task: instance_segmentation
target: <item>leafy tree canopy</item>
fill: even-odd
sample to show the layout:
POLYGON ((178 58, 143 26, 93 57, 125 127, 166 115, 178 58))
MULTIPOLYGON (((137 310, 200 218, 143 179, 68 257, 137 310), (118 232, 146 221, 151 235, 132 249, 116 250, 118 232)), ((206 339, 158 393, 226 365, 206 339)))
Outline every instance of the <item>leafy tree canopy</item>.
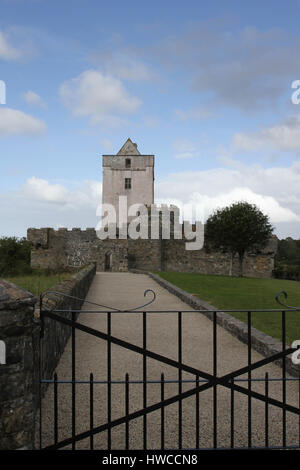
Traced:
POLYGON ((300 265, 300 240, 295 240, 290 237, 280 240, 278 244, 278 249, 276 259, 278 262, 283 263, 290 265, 300 265))
POLYGON ((231 253, 233 255, 238 254, 240 262, 240 273, 242 276, 242 264, 245 252, 254 249, 259 249, 265 246, 273 232, 273 228, 269 221, 269 218, 260 211, 257 206, 246 202, 238 202, 222 209, 218 209, 208 218, 205 228, 205 247, 208 249, 215 249, 231 253))

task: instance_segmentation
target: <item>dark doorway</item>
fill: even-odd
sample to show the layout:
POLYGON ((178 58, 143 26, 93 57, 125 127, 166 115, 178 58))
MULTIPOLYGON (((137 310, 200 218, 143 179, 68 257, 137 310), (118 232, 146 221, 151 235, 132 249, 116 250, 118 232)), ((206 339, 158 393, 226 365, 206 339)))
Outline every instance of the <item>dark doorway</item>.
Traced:
POLYGON ((110 253, 106 253, 105 256, 105 271, 111 271, 112 269, 112 254, 110 253))

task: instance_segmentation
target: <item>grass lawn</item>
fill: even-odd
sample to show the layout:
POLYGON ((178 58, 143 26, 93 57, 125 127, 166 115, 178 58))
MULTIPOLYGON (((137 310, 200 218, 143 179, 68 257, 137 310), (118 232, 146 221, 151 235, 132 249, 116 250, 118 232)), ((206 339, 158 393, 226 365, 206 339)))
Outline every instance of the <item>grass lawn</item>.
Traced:
POLYGON ((5 279, 28 291, 32 293, 36 296, 52 287, 63 280, 67 278, 72 274, 66 273, 53 274, 49 275, 38 273, 34 273, 29 275, 21 275, 13 277, 5 277, 5 279))
MULTIPOLYGON (((280 309, 280 306, 275 300, 276 293, 282 290, 286 290, 288 296, 287 304, 300 307, 300 282, 294 281, 275 279, 242 278, 217 275, 206 275, 195 273, 157 272, 156 273, 164 279, 210 303, 217 308, 227 310, 233 309, 238 310, 280 309)), ((272 336, 281 340, 281 312, 254 312, 252 315, 252 326, 272 336)), ((286 313, 287 340, 290 344, 293 340, 300 339, 300 311, 286 313)), ((241 320, 247 323, 247 313, 240 312, 236 312, 231 314, 241 320)))

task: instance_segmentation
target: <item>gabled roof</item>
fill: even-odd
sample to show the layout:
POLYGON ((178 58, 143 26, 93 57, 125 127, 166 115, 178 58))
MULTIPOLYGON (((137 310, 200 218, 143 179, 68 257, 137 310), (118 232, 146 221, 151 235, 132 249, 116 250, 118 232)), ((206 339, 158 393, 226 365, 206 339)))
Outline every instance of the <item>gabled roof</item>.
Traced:
POLYGON ((141 155, 137 148, 137 144, 132 142, 130 138, 129 137, 117 154, 117 155, 121 156, 134 155, 141 155))

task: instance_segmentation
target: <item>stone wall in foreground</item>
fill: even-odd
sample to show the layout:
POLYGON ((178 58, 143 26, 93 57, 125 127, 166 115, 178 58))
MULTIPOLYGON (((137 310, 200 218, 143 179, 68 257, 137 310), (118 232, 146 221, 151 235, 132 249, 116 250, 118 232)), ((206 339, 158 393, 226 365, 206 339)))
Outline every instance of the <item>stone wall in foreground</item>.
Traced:
POLYGON ((38 364, 37 350, 39 327, 34 321, 34 307, 37 299, 31 294, 0 278, 0 339, 5 348, 5 355, 2 359, 0 367, 0 450, 13 449, 26 449, 32 447, 34 436, 35 410, 36 410, 38 389, 37 384, 37 369, 36 364, 38 364))
MULTIPOLYGON (((42 347, 40 350, 40 336, 41 322, 39 318, 39 302, 32 294, 3 279, 0 279, 0 450, 34 449, 36 415, 39 405, 39 366, 41 358, 41 378, 51 378, 71 333, 71 327, 45 317, 44 326, 44 332, 41 342, 42 347)), ((58 292, 57 295, 48 291, 43 298, 43 310, 63 309, 68 311, 59 315, 71 318, 70 309, 80 309, 83 301, 64 297, 60 293, 84 299, 87 293, 95 273, 95 265, 89 265, 51 289, 58 292)))

